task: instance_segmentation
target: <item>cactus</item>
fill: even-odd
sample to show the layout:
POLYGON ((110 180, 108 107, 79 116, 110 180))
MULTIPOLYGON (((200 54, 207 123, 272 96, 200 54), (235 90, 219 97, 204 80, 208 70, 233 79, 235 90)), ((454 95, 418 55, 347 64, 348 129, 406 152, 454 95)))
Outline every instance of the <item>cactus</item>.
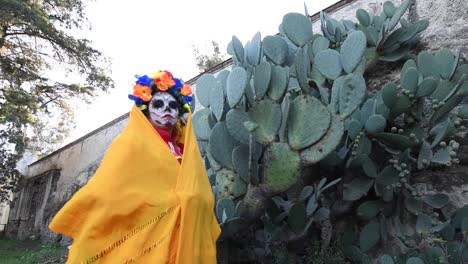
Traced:
POLYGON ((373 114, 375 115, 371 115, 367 121, 366 120, 365 127, 366 131, 367 131, 371 134, 377 134, 383 132, 385 128, 386 124, 386 119, 381 115, 377 115, 373 114))
POLYGON ((209 99, 210 108, 213 114, 216 118, 218 121, 222 121, 225 105, 225 101, 224 92, 223 90, 220 82, 216 82, 216 85, 213 85, 210 92, 209 99))
POLYGON ((366 225, 365 225, 362 230, 360 234, 359 240, 360 248, 362 252, 366 252, 368 251, 378 243, 380 239, 380 224, 376 223, 370 223, 366 225))
POLYGON ((198 140, 209 140, 210 132, 211 132, 211 128, 208 120, 211 113, 209 109, 203 109, 195 113, 193 117, 194 129, 198 140))
POLYGON ((300 47, 306 44, 311 40, 313 35, 312 30, 312 26, 309 18, 301 14, 295 13, 290 13, 283 16, 282 27, 284 32, 288 39, 296 45, 300 47))
POLYGON ((235 210, 235 205, 232 199, 226 198, 222 198, 217 201, 216 206, 216 212, 217 216, 220 216, 220 219, 217 220, 221 223, 225 222, 229 219, 234 217, 236 213, 235 210))
POLYGON ((432 221, 430 217, 425 214, 422 213, 417 216, 416 228, 416 232, 420 234, 425 234, 429 233, 429 232, 432 227, 432 221))
POLYGON ((432 162, 432 157, 433 153, 432 152, 431 145, 428 143, 424 141, 421 147, 419 154, 417 163, 417 167, 418 169, 422 169, 428 166, 430 162, 431 160, 432 162))
MULTIPOLYGON (((331 210, 323 206, 326 177, 331 177, 330 187, 337 183, 340 188, 333 188, 331 196, 355 210, 360 221, 350 221, 358 236, 345 242, 344 252, 347 257, 359 262, 369 262, 375 248, 389 237, 401 239, 404 244, 424 236, 439 235, 455 240, 449 249, 461 256, 456 234, 468 221, 468 212, 458 213, 453 220, 435 216, 434 210, 443 211, 450 202, 447 195, 439 193, 427 194, 417 189, 412 175, 417 171, 448 166, 460 162, 458 152, 460 148, 457 138, 467 134, 462 119, 468 119, 468 107, 461 104, 468 94, 468 64, 462 64, 460 51, 442 49, 435 54, 424 51, 404 63, 400 73, 400 79, 385 84, 376 91, 367 90, 366 72, 377 64, 409 58, 409 52, 428 25, 426 20, 408 22, 402 18, 411 2, 404 0, 399 7, 385 1, 381 14, 371 14, 361 8, 356 13, 358 22, 346 20, 338 21, 321 11, 321 34, 313 34, 311 20, 306 16, 295 13, 286 14, 283 18, 278 35, 261 38, 259 32, 244 45, 233 35, 227 51, 233 56, 233 69, 220 72, 216 78, 211 74, 203 74, 197 82, 197 97, 204 108, 193 115, 194 126, 218 201, 216 211, 223 229, 223 238, 228 239, 247 227, 254 229, 263 224, 264 231, 274 233, 277 240, 290 241, 306 236, 313 223, 327 220, 331 210), (411 235, 404 234, 394 221, 408 217, 406 225, 414 229, 411 235)), ((420 256, 438 256, 437 249, 429 249, 420 256)), ((384 263, 396 263, 389 255, 379 259, 384 263)))
POLYGON ((366 10, 362 9, 358 9, 356 12, 356 15, 358 20, 363 26, 367 27, 371 25, 371 18, 369 14, 366 10))
POLYGON ((271 61, 277 65, 284 65, 287 60, 289 50, 288 49, 288 45, 284 39, 278 36, 268 36, 264 38, 263 43, 263 51, 266 57, 271 61))
POLYGON ((352 181, 351 182, 344 185, 343 198, 344 200, 349 201, 353 201, 357 200, 366 195, 369 190, 370 189, 371 189, 374 183, 374 180, 368 178, 362 177, 358 178, 356 178, 352 181))
POLYGON ((210 98, 210 94, 213 88, 218 86, 218 83, 216 79, 213 74, 204 74, 204 75, 200 77, 197 81, 197 87, 200 87, 196 91, 197 100, 205 107, 209 107, 210 98))
POLYGON ((434 92, 438 85, 439 81, 433 77, 429 77, 424 79, 423 80, 418 86, 416 94, 416 97, 423 97, 431 95, 434 92))
POLYGON ((298 233, 303 230, 306 225, 307 220, 306 209, 304 204, 300 203, 293 205, 289 212, 288 219, 288 224, 293 231, 297 233, 298 233))
POLYGON ((406 264, 424 264, 424 262, 418 257, 411 257, 406 260, 406 264))
POLYGON ((249 139, 250 133, 244 125, 244 123, 245 123, 251 120, 250 119, 247 113, 243 111, 236 109, 232 109, 227 113, 226 118, 226 123, 227 131, 228 129, 230 135, 238 141, 242 143, 247 144, 249 143, 249 139))
POLYGON ((365 51, 366 47, 366 38, 365 34, 361 31, 355 31, 348 35, 348 36, 343 43, 340 50, 341 63, 346 73, 352 73, 356 68, 361 61, 365 51))
POLYGON ((280 66, 272 66, 271 71, 271 79, 268 90, 268 97, 273 100, 282 102, 281 101, 287 90, 287 87, 289 79, 289 73, 288 69, 280 66))
POLYGON ((257 127, 252 133, 258 142, 263 144, 267 144, 274 141, 276 139, 281 123, 282 118, 280 105, 270 100, 266 99, 259 102, 252 107, 249 112, 249 117, 251 121, 255 123, 257 127))
POLYGON ((232 154, 232 160, 234 168, 236 172, 240 177, 243 181, 247 183, 250 182, 249 175, 249 148, 244 145, 243 145, 235 147, 232 154))
POLYGON ((272 74, 271 72, 272 70, 271 64, 267 62, 263 62, 259 64, 254 68, 254 78, 253 78, 255 94, 257 99, 262 99, 266 94, 268 90, 269 85, 272 74))
POLYGON ((255 66, 259 64, 262 56, 262 47, 261 36, 260 32, 257 32, 254 36, 251 41, 246 43, 245 50, 246 61, 250 64, 255 66))
POLYGON ((274 143, 267 148, 264 155, 265 155, 264 182, 264 186, 268 193, 276 193, 285 191, 295 184, 298 180, 300 175, 300 158, 299 153, 291 149, 287 143, 274 143))
MULTIPOLYGON (((235 60, 240 63, 243 63, 244 61, 244 48, 240 40, 235 36, 233 36, 231 41, 230 44, 232 47, 232 52, 228 52, 228 53, 232 55, 235 60)), ((229 49, 227 50, 229 51, 229 49)))
POLYGON ((296 76, 299 83, 300 87, 305 94, 309 93, 310 91, 310 87, 308 81, 308 73, 310 70, 310 60, 309 55, 305 49, 303 48, 299 48, 296 54, 296 57, 294 63, 294 67, 296 72, 296 76))
POLYGON ((436 194, 427 196, 426 198, 425 196, 424 202, 434 208, 440 209, 441 208, 445 207, 449 202, 449 198, 446 194, 438 193, 436 194))
POLYGON ((369 220, 373 218, 380 212, 383 205, 383 202, 379 200, 371 200, 363 203, 357 208, 357 214, 361 219, 365 220, 369 220))
POLYGON ((327 78, 331 80, 336 80, 341 75, 342 71, 341 59, 340 54, 335 50, 331 49, 327 49, 321 51, 316 54, 314 64, 316 64, 318 70, 327 78))
POLYGON ((310 96, 301 96, 293 100, 289 111, 288 132, 288 141, 292 148, 296 150, 303 149, 315 143, 326 133, 330 126, 331 122, 331 115, 318 99, 310 96))
POLYGON ((225 198, 234 199, 239 197, 245 194, 247 189, 247 184, 233 171, 227 169, 223 169, 218 171, 216 175, 216 188, 217 192, 216 194, 217 198, 225 198))
POLYGON ((232 157, 232 152, 234 148, 239 144, 235 139, 231 137, 228 131, 224 122, 221 122, 216 124, 211 133, 208 147, 209 151, 214 159, 223 166, 229 169, 233 170, 232 157))
POLYGON ((314 56, 315 55, 317 55, 320 51, 328 49, 330 45, 330 41, 326 38, 322 36, 319 36, 314 40, 312 46, 314 56))
POLYGON ((445 80, 443 80, 439 82, 439 84, 431 96, 432 100, 436 100, 440 102, 445 101, 446 98, 451 94, 455 87, 455 86, 452 82, 445 80))
POLYGON ((415 94, 418 87, 419 78, 419 74, 416 68, 410 68, 405 71, 402 70, 401 83, 402 88, 409 91, 411 93, 415 94))
POLYGON ((337 148, 337 147, 341 142, 342 137, 344 133, 344 125, 342 120, 338 116, 333 116, 330 127, 324 136, 318 142, 307 148, 301 151, 301 159, 304 165, 308 165, 315 164, 324 158, 337 148))
POLYGON ((229 105, 232 108, 236 106, 240 101, 247 86, 248 78, 246 70, 241 67, 237 67, 232 70, 227 79, 227 87, 226 85, 227 93, 227 97, 229 105))
POLYGON ((436 78, 440 76, 439 69, 440 68, 436 59, 435 56, 430 53, 426 51, 424 51, 419 54, 418 53, 417 61, 418 67, 420 70, 423 77, 431 76, 436 77, 436 78))
POLYGON ((350 75, 343 76, 343 80, 339 89, 339 107, 340 117, 344 118, 348 117, 362 102, 366 94, 366 84, 364 78, 360 75, 352 74, 348 74, 350 75))

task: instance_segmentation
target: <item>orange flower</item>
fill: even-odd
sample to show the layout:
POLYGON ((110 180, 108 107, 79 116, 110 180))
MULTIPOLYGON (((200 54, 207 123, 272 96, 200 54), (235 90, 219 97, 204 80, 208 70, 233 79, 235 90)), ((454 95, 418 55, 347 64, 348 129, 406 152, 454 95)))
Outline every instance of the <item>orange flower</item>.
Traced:
POLYGON ((133 95, 140 98, 145 102, 146 102, 150 101, 152 97, 151 94, 152 90, 150 87, 141 85, 139 84, 135 84, 134 87, 133 95))
POLYGON ((159 90, 163 91, 167 91, 169 88, 175 85, 175 81, 174 81, 171 73, 167 71, 158 71, 160 72, 156 72, 153 76, 155 84, 159 90))
POLYGON ((192 94, 192 90, 190 85, 188 84, 184 84, 183 89, 182 87, 181 93, 183 96, 187 96, 192 94))

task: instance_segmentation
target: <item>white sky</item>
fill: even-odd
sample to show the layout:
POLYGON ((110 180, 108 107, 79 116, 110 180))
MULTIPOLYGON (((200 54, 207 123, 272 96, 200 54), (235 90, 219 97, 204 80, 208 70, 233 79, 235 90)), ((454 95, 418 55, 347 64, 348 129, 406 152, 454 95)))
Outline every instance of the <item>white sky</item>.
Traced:
POLYGON ((71 142, 129 111, 133 103, 126 97, 132 90, 135 74, 150 74, 158 70, 170 70, 174 76, 186 81, 198 75, 192 44, 202 49, 210 44, 213 39, 220 45, 221 51, 226 53, 226 47, 234 34, 244 44, 259 31, 263 37, 277 33, 283 16, 290 12, 304 13, 304 2, 307 6, 309 14, 313 14, 333 4, 339 0, 239 0, 235 1, 217 0, 200 0, 196 1, 182 0, 170 0, 166 1, 148 0, 119 1, 114 0, 98 0, 89 4, 86 12, 93 29, 83 35, 92 41, 92 46, 102 52, 112 60, 112 76, 116 86, 106 94, 102 93, 94 100, 93 104, 80 106, 76 111, 76 128, 64 144, 71 142))

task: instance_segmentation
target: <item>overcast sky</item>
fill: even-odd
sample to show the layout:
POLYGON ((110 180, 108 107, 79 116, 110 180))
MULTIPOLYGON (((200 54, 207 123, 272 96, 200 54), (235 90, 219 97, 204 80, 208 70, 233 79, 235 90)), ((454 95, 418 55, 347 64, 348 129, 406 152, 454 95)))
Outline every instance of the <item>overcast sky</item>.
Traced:
POLYGON ((276 33, 284 15, 290 12, 304 13, 304 2, 307 6, 309 14, 313 14, 333 4, 338 0, 272 0, 268 1, 248 0, 227 1, 223 0, 200 0, 196 1, 182 0, 159 1, 149 0, 118 1, 113 0, 98 0, 88 5, 87 14, 93 30, 84 32, 84 36, 92 41, 94 47, 112 60, 112 74, 116 87, 107 94, 100 94, 91 105, 84 105, 76 110, 76 128, 64 144, 68 143, 96 129, 129 111, 133 103, 126 97, 132 90, 135 74, 150 74, 158 70, 170 70, 173 75, 187 81, 199 74, 191 47, 194 45, 201 49, 208 46, 212 40, 219 43, 222 52, 226 52, 226 47, 234 34, 244 44, 253 37, 256 32, 261 32, 262 38, 276 33))

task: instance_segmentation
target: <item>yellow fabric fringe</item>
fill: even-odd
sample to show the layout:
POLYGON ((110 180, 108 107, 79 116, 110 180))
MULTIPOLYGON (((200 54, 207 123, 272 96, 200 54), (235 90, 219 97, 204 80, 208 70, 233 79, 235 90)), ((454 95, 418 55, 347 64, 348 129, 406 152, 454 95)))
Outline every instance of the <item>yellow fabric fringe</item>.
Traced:
POLYGON ((67 264, 83 263, 87 264, 104 263, 114 264, 127 263, 216 264, 216 241, 221 233, 214 211, 214 197, 193 130, 191 115, 183 131, 184 155, 180 164, 140 110, 135 106, 131 111, 129 121, 122 133, 116 138, 109 148, 98 170, 88 183, 75 194, 55 216, 49 227, 53 231, 74 238, 67 264))

